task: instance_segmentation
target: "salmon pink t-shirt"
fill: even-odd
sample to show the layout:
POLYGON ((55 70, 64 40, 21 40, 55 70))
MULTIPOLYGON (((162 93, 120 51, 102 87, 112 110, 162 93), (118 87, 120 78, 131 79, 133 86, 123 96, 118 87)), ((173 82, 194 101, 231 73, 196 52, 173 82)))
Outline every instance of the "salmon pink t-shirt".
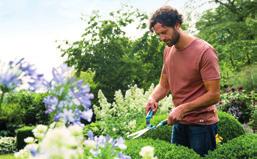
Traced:
MULTIPOLYGON (((175 106, 192 101, 201 96, 207 92, 207 90, 204 85, 203 81, 214 80, 220 79, 220 74, 217 55, 213 47, 209 44, 203 40, 199 39, 195 39, 185 48, 181 50, 177 50, 174 46, 165 48, 163 57, 164 62, 163 66, 162 73, 166 75, 168 79, 168 88, 171 92, 173 98, 173 102, 175 106)), ((200 108, 187 114, 179 123, 188 124, 196 124, 207 125, 216 123, 218 120, 217 111, 215 105, 211 105, 208 107, 200 108)))

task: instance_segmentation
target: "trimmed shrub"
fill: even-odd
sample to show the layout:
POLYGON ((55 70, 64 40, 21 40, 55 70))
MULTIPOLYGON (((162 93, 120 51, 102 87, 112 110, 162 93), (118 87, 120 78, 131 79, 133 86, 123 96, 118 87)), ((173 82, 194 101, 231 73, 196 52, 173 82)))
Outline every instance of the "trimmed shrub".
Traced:
MULTIPOLYGON (((10 95, 6 96, 6 103, 9 104, 15 104, 19 105, 21 110, 19 115, 22 115, 22 122, 26 125, 44 124, 48 124, 50 119, 49 117, 50 116, 45 113, 46 109, 44 104, 43 102, 44 96, 45 98, 47 94, 43 93, 33 93, 25 91, 21 91, 21 92, 9 94, 10 95)), ((17 113, 15 116, 16 119, 17 115, 17 113)))
POLYGON ((24 141, 25 138, 29 137, 33 137, 33 132, 31 131, 35 128, 31 126, 25 126, 19 129, 17 129, 16 142, 17 149, 19 150, 25 147, 26 145, 26 143, 24 141))
MULTIPOLYGON (((227 142, 227 141, 239 136, 245 134, 245 132, 241 123, 235 118, 231 115, 225 112, 218 112, 218 115, 220 120, 218 123, 218 133, 223 139, 223 143, 227 142)), ((171 141, 171 136, 172 130, 171 126, 165 126, 154 129, 153 129, 145 133, 141 138, 147 138, 158 139, 163 140, 169 142, 171 141)), ((165 114, 161 114, 157 115, 154 115, 153 119, 151 120, 151 124, 156 125, 161 121, 167 119, 167 115, 165 114)), ((146 125, 147 124, 143 123, 138 127, 138 130, 140 130, 146 127, 146 125)))
MULTIPOLYGON (((170 126, 163 126, 159 127, 157 129, 153 129, 147 132, 143 135, 142 134, 142 138, 147 138, 158 139, 163 140, 169 142, 171 141, 171 137, 172 127, 170 126)), ((167 119, 168 115, 166 114, 156 114, 156 116, 155 114, 151 120, 151 124, 153 125, 156 125, 163 120, 167 119)), ((145 122, 141 122, 143 123, 138 127, 141 129, 145 128, 146 127, 146 123, 145 122)))
POLYGON ((231 115, 227 113, 223 112, 218 112, 219 119, 220 119, 218 123, 218 133, 223 139, 222 143, 228 142, 227 141, 237 137, 241 135, 245 134, 245 132, 241 123, 231 115))
POLYGON ((6 94, 7 95, 2 106, 2 110, 0 110, 0 134, 3 134, 3 136, 15 136, 15 130, 25 125, 31 125, 42 124, 46 125, 49 123, 50 119, 49 115, 45 113, 46 108, 43 102, 43 100, 46 95, 47 94, 36 93, 32 93, 24 91, 20 91, 22 92, 6 94), (4 125, 2 121, 1 123, 1 118, 6 120, 4 120, 4 125))
POLYGON ((154 147, 154 154, 160 159, 198 159, 201 157, 192 150, 182 146, 177 146, 164 141, 159 140, 147 139, 137 139, 135 140, 128 140, 126 141, 127 149, 125 152, 125 154, 129 155, 133 159, 139 159, 143 158, 139 155, 139 151, 140 152, 142 147, 146 146, 150 146, 154 147))
POLYGON ((257 134, 247 134, 236 138, 222 145, 215 150, 211 152, 210 151, 207 157, 206 155, 206 159, 252 159, 257 158, 257 134))
POLYGON ((0 137, 0 154, 2 154, 13 153, 15 150, 15 140, 17 140, 13 137, 0 137))

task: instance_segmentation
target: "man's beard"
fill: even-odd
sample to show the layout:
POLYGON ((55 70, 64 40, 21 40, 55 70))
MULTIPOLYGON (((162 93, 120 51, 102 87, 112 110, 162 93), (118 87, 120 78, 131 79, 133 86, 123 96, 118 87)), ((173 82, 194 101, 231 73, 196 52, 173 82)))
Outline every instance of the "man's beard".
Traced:
POLYGON ((166 45, 168 45, 170 47, 176 44, 177 44, 177 43, 179 40, 180 36, 179 32, 175 31, 174 34, 174 36, 172 37, 173 38, 167 41, 165 41, 166 45))

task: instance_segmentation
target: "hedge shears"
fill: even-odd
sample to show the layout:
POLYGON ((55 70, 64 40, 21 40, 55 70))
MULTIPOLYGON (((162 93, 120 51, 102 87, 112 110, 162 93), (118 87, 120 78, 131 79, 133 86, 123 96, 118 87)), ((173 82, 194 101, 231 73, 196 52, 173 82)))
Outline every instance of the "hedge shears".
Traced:
POLYGON ((131 134, 126 137, 130 138, 135 139, 141 136, 150 130, 155 129, 161 126, 167 125, 167 120, 164 120, 159 123, 155 126, 151 124, 150 123, 151 118, 153 117, 154 113, 151 108, 147 114, 146 119, 146 128, 143 129, 131 134))

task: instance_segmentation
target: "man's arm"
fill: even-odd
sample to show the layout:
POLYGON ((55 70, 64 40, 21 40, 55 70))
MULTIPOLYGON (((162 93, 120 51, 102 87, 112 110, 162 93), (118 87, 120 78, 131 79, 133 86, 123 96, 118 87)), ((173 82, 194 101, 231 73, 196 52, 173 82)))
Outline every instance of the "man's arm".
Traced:
POLYGON ((145 108, 146 108, 146 113, 148 112, 150 108, 155 112, 157 111, 158 107, 158 101, 159 101, 165 97, 169 91, 168 79, 167 79, 166 75, 162 74, 161 75, 160 80, 158 85, 155 87, 153 91, 149 97, 148 102, 145 108))
POLYGON ((206 93, 192 101, 187 103, 182 104, 173 109, 171 113, 169 115, 168 123, 171 124, 182 119, 184 115, 185 115, 190 112, 196 110, 200 108, 207 107, 211 105, 216 104, 220 99, 220 80, 212 80, 210 81, 204 81, 204 86, 206 87, 207 91, 206 93))

